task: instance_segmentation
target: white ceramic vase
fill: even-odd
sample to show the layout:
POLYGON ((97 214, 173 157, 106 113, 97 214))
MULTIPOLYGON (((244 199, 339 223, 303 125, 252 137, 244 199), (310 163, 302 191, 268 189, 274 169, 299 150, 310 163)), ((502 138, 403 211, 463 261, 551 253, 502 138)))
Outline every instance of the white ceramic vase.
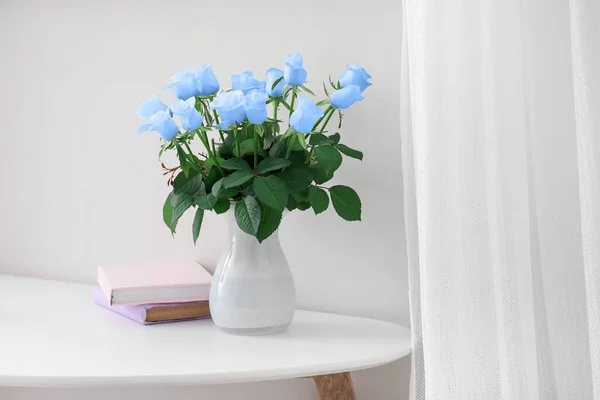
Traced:
POLYGON ((228 333, 243 335, 266 335, 285 331, 291 323, 295 312, 296 296, 292 274, 279 242, 279 230, 261 243, 254 237, 240 230, 236 223, 232 204, 231 209, 225 214, 228 221, 231 240, 229 247, 221 257, 213 278, 210 294, 210 308, 212 319, 217 326, 228 333))

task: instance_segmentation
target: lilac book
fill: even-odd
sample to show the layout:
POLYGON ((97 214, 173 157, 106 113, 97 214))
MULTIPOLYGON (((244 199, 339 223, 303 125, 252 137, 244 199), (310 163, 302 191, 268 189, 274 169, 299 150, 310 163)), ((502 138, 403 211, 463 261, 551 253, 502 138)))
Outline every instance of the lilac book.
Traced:
POLYGON ((110 305, 108 300, 102 290, 99 286, 94 286, 92 292, 94 302, 99 305, 107 309, 122 315, 141 324, 148 325, 173 322, 210 318, 210 314, 208 301, 201 301, 177 303, 152 304, 132 305, 110 305))

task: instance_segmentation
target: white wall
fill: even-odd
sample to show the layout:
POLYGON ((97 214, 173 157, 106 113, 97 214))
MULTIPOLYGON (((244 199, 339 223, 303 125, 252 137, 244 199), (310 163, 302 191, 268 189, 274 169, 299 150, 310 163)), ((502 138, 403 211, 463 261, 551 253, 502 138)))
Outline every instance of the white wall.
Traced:
MULTIPOLYGON (((309 212, 290 214, 282 227, 282 241, 294 273, 301 307, 379 318, 408 324, 405 244, 402 205, 400 139, 398 130, 401 11, 399 0, 212 1, 164 0, 0 0, 0 133, 2 140, 0 163, 0 272, 93 282, 96 266, 103 263, 154 260, 198 259, 212 269, 226 241, 225 223, 213 215, 206 218, 197 250, 192 246, 189 219, 180 224, 178 236, 173 240, 161 221, 161 206, 168 191, 157 160, 158 137, 150 132, 138 137, 135 112, 139 103, 167 83, 173 71, 211 61, 222 86, 227 86, 230 74, 249 69, 262 76, 268 67, 282 67, 285 53, 303 51, 310 86, 322 93, 321 82, 331 73, 335 79, 351 61, 363 65, 373 76, 373 86, 366 91, 366 100, 347 111, 342 141, 365 152, 365 162, 346 160, 335 181, 355 187, 363 198, 363 223, 345 223, 332 212, 316 217, 309 212)), ((311 382, 304 380, 209 388, 174 388, 183 397, 218 396, 229 399, 252 398, 279 399, 284 392, 290 398, 315 398, 311 382)), ((358 393, 371 400, 401 398, 406 389, 408 361, 355 374, 358 393)), ((0 389, 1 398, 76 398, 84 392, 0 389)), ((93 392, 102 397, 134 398, 136 393, 152 399, 167 399, 167 389, 133 389, 120 390, 103 389, 93 392)))

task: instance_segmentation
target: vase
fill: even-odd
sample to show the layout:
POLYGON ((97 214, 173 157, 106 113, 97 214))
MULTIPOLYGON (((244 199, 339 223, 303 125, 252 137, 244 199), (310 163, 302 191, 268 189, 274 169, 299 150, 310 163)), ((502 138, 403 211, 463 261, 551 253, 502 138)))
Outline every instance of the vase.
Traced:
POLYGON ((212 318, 216 326, 228 333, 242 335, 267 335, 285 331, 291 323, 295 312, 296 295, 292 273, 280 244, 278 230, 260 244, 255 237, 242 231, 236 223, 233 204, 231 208, 225 215, 228 221, 229 228, 230 244, 220 259, 212 281, 209 303, 212 318))

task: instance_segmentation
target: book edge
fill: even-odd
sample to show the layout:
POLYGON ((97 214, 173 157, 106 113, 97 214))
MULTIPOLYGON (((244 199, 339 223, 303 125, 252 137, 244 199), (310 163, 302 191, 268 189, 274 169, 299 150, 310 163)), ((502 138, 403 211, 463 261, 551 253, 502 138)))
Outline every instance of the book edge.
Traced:
POLYGON ((113 290, 102 266, 99 266, 97 273, 97 278, 98 284, 101 290, 108 302, 108 305, 113 306, 113 290))

